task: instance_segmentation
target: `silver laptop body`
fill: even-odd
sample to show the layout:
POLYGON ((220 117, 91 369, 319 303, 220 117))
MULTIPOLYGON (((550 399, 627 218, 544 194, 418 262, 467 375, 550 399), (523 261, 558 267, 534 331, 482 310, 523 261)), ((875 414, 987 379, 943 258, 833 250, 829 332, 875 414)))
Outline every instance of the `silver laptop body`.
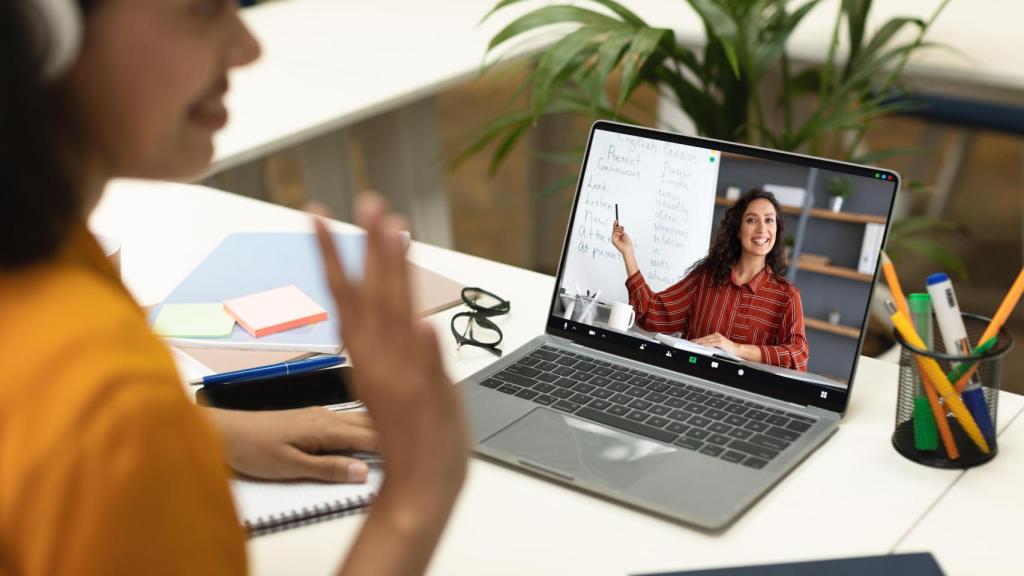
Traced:
MULTIPOLYGON (((474 449, 478 454, 528 472, 669 518, 712 530, 726 527, 836 431, 847 404, 861 344, 870 296, 877 274, 877 258, 899 182, 898 176, 889 171, 603 121, 593 124, 566 235, 545 332, 459 384, 470 419, 474 449), (797 270, 805 318, 817 314, 830 298, 841 298, 848 324, 861 328, 858 339, 807 329, 812 370, 801 372, 693 352, 641 336, 627 335, 600 322, 600 316, 575 320, 563 302, 574 257, 579 258, 578 218, 594 218, 595 210, 617 202, 593 202, 592 176, 608 170, 603 158, 625 157, 624 166, 632 164, 628 153, 645 151, 679 159, 691 153, 719 163, 714 181, 716 220, 729 202, 727 189, 733 185, 756 186, 803 184, 804 195, 786 199, 787 231, 798 228, 805 251, 816 246, 810 239, 817 224, 827 234, 856 237, 863 228, 836 228, 819 207, 826 200, 819 195, 832 176, 853 180, 863 209, 871 209, 882 226, 876 247, 851 250, 862 258, 875 252, 870 274, 864 273, 858 285, 843 285, 844 279, 797 270), (599 388, 580 379, 595 370, 618 385, 612 397, 632 396, 627 414, 609 414, 607 396, 600 402, 583 400, 599 388), (671 404, 645 419, 632 406, 654 407, 643 396, 671 404), (816 213, 825 223, 811 221, 816 213)), ((694 181, 710 173, 708 167, 692 164, 694 181)), ((662 162, 662 156, 634 156, 644 163, 662 162)), ((630 170, 612 171, 613 178, 632 177, 630 170)), ((685 194, 711 194, 708 189, 684 190, 685 194)), ((638 190, 636 199, 655 190, 638 190)), ((781 196, 793 191, 777 186, 781 196)), ((827 237, 827 244, 844 241, 827 237)))

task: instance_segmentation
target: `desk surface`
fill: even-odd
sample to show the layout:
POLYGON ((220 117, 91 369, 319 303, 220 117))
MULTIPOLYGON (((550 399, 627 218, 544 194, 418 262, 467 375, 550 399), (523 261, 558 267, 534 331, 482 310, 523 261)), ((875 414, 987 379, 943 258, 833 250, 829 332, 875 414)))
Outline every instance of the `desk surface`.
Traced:
POLYGON ((1012 416, 1003 413, 1000 405, 1001 419, 1008 422, 999 438, 1000 454, 976 473, 965 474, 895 549, 900 552, 931 550, 948 574, 1017 575, 1024 571, 1019 553, 1022 540, 1020 527, 1024 512, 1024 419, 1020 412, 1011 422, 1012 416))
MULTIPOLYGON (((896 390, 896 366, 864 357, 855 381, 850 409, 837 434, 724 533, 707 533, 676 524, 478 459, 472 461, 468 481, 431 569, 434 574, 623 574, 682 568, 887 553, 925 516, 925 522, 903 544, 914 548, 942 546, 939 559, 960 554, 951 536, 934 540, 925 529, 948 535, 959 510, 935 506, 952 487, 969 499, 979 490, 989 490, 993 502, 1022 484, 1020 461, 1009 456, 1024 445, 1024 425, 1018 424, 994 462, 972 473, 925 468, 901 458, 890 446, 896 390)), ((196 186, 125 181, 111 186, 90 221, 92 229, 122 241, 122 269, 126 284, 143 305, 159 302, 226 234, 239 231, 309 230, 308 218, 300 212, 196 186)), ((512 312, 503 325, 508 350, 540 332, 553 288, 553 278, 414 241, 409 259, 465 283, 498 289, 512 301, 512 312)), ((250 540, 250 562, 256 574, 329 574, 354 538, 363 518, 350 517, 250 540)), ((489 364, 493 357, 481 351, 456 352, 453 343, 443 337, 446 366, 459 379, 489 364)), ((1003 394, 1000 407, 1001 430, 1024 409, 1024 397, 1003 394)), ((446 333, 450 311, 430 317, 442 334, 446 333)), ((991 554, 994 566, 1007 570, 1011 556, 991 554)), ((1003 526, 1011 526, 1008 511, 1003 526)))
MULTIPOLYGON (((446 0, 442 2, 403 0, 345 1, 337 0, 284 0, 246 9, 243 17, 263 46, 263 57, 256 64, 232 73, 232 88, 226 100, 231 116, 228 126, 216 136, 215 173, 437 93, 448 85, 477 76, 489 37, 514 17, 549 0, 538 0, 516 5, 480 26, 480 19, 497 1, 493 0, 446 0)), ((1016 56, 1024 46, 1016 27, 1024 18, 1024 2, 950 2, 928 37, 956 48, 922 53, 906 70, 907 77, 936 84, 939 90, 970 90, 974 98, 987 93, 1024 104, 1024 74, 1016 56)), ((703 26, 691 8, 681 0, 632 0, 626 4, 652 24, 674 28, 681 42, 698 46, 704 42, 703 26)), ((795 60, 822 62, 839 0, 832 0, 813 10, 791 38, 791 53, 795 60)), ((874 2, 872 30, 893 15, 928 16, 940 2, 936 0, 904 0, 900 2, 874 2)))

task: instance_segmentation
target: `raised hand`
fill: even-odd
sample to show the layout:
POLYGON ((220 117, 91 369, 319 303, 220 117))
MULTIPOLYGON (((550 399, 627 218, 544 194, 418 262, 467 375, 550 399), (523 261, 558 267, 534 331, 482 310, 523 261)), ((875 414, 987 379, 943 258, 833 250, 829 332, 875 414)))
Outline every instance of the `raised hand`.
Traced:
POLYGON ((631 238, 626 232, 624 227, 619 224, 617 220, 613 224, 611 239, 613 246, 622 254, 626 268, 627 276, 632 276, 638 269, 633 244, 631 238))
POLYGON ((616 221, 613 223, 612 234, 612 244, 617 250, 625 256, 628 253, 633 253, 633 245, 630 236, 626 233, 625 228, 616 221))
POLYGON ((345 573, 403 574, 423 572, 465 478, 468 448, 464 416, 456 390, 443 368, 436 334, 429 325, 413 317, 408 267, 405 257, 404 220, 388 213, 384 201, 370 193, 358 199, 357 222, 367 230, 367 250, 362 281, 352 281, 346 276, 325 222, 314 219, 329 284, 340 315, 342 338, 353 364, 353 386, 374 420, 378 450, 385 458, 385 477, 383 487, 344 566, 345 573))

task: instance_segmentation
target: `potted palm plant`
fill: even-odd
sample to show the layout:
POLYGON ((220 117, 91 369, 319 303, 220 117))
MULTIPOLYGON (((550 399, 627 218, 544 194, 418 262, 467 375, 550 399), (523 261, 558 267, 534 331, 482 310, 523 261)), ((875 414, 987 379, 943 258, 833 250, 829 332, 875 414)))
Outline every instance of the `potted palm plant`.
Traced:
MULTIPOLYGON (((544 115, 571 115, 634 122, 630 106, 638 88, 647 85, 666 97, 691 119, 697 134, 867 163, 883 156, 858 154, 866 130, 881 116, 914 106, 906 100, 891 97, 900 89, 899 75, 910 56, 926 46, 924 35, 949 0, 943 1, 929 18, 894 17, 870 34, 866 26, 871 0, 842 0, 832 29, 828 52, 822 65, 797 65, 790 60, 786 46, 793 31, 820 0, 807 0, 795 7, 786 0, 741 1, 729 0, 686 0, 703 22, 707 41, 701 49, 679 44, 672 29, 651 25, 616 0, 584 0, 563 4, 545 5, 512 20, 490 39, 489 54, 543 28, 558 38, 539 52, 521 88, 529 95, 529 106, 496 117, 475 134, 454 161, 454 165, 494 144, 490 172, 495 173, 506 156, 544 115), (781 88, 769 97, 765 90, 777 80, 781 88)), ((569 154, 547 155, 569 163, 579 162, 582 147, 569 154)), ((500 0, 487 18, 523 0, 500 0)))

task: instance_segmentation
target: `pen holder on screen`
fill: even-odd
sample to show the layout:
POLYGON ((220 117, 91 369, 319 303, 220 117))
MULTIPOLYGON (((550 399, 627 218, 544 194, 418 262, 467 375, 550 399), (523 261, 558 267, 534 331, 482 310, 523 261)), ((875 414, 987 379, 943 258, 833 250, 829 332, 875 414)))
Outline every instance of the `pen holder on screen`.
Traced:
POLYGON ((581 296, 576 297, 578 301, 572 318, 577 322, 584 324, 593 324, 595 320, 597 311, 597 305, 596 298, 592 296, 581 296))
MULTIPOLYGON (((895 330, 895 338, 901 347, 898 395, 893 445, 900 454, 913 461, 930 466, 944 468, 966 468, 982 464, 997 454, 996 431, 998 398, 1003 372, 1003 360, 1014 344, 1012 335, 1002 327, 989 348, 983 352, 965 353, 959 350, 948 350, 938 330, 934 332, 932 350, 922 350, 911 345, 895 330), (932 385, 927 373, 922 377, 923 365, 931 360, 936 362, 952 388, 961 392, 953 397, 959 397, 971 418, 959 418, 954 415, 955 409, 944 398, 944 384, 932 385), (961 390, 955 386, 971 366, 976 366, 973 375, 961 390), (966 430, 973 424, 987 445, 988 454, 979 448, 980 438, 976 432, 973 438, 966 430)), ((990 320, 979 315, 961 314, 972 346, 976 347, 990 320)))

